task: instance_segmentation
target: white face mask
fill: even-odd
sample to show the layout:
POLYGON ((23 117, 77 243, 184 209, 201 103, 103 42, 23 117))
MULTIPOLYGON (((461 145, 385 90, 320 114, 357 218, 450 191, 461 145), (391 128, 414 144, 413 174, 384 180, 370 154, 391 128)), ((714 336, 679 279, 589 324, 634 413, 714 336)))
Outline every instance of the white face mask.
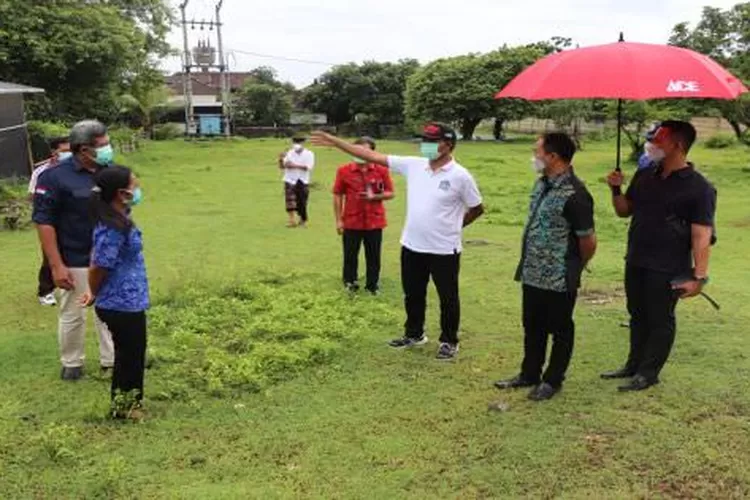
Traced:
POLYGON ((539 158, 538 158, 534 156, 531 160, 531 167, 534 172, 538 174, 542 174, 544 171, 546 167, 545 163, 539 158))
POLYGON ((303 145, 299 144, 295 144, 293 145, 293 149, 295 152, 299 152, 303 150, 303 145))
POLYGON ((645 152, 647 156, 651 161, 656 162, 660 162, 664 159, 666 155, 664 151, 650 142, 647 142, 644 147, 645 152))

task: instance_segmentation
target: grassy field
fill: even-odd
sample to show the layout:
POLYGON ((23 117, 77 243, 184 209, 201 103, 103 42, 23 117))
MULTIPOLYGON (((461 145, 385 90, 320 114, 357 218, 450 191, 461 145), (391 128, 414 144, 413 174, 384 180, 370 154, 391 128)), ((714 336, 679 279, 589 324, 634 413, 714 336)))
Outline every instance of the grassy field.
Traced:
MULTIPOLYGON (((677 343, 658 387, 644 394, 618 395, 615 383, 600 381, 598 372, 620 366, 626 356, 628 333, 618 324, 625 319, 621 280, 627 223, 614 217, 602 178, 611 167, 614 145, 590 143, 575 161, 595 198, 600 248, 579 300, 577 346, 564 390, 555 400, 538 406, 526 401, 526 392, 498 393, 491 382, 517 372, 521 357, 520 294, 513 277, 533 174, 529 168, 532 143, 460 145, 456 157, 476 175, 489 212, 465 233, 467 243, 462 264, 462 351, 456 364, 435 362, 435 344, 410 352, 390 352, 384 342, 401 333, 398 240, 404 214, 403 180, 397 178, 397 199, 391 203, 384 247, 383 296, 349 298, 339 287, 340 247, 332 218, 330 190, 336 165, 346 158, 332 151, 318 151, 309 230, 286 229, 280 177, 274 163, 282 142, 257 140, 226 143, 154 143, 123 160, 141 175, 146 200, 134 213, 144 232, 147 262, 157 305, 152 323, 153 369, 147 373, 146 392, 151 419, 138 426, 106 421, 108 383, 91 375, 76 385, 59 382, 55 311, 38 307, 34 295, 39 254, 34 233, 0 233, 0 493, 3 498, 616 498, 740 498, 750 496, 750 374, 749 299, 750 207, 747 201, 750 167, 749 149, 695 150, 694 160, 719 189, 718 242, 712 260, 710 290, 724 307, 718 314, 701 299, 680 305, 677 343), (489 412, 488 403, 507 402, 508 412, 489 412), (257 337, 231 337, 248 327, 257 337), (238 363, 248 351, 254 363, 238 363)), ((437 337, 437 300, 431 289, 427 333, 437 337)), ((382 143, 379 149, 409 154, 417 149, 407 143, 382 143)), ((88 373, 96 374, 96 350, 91 333, 88 346, 88 373)))

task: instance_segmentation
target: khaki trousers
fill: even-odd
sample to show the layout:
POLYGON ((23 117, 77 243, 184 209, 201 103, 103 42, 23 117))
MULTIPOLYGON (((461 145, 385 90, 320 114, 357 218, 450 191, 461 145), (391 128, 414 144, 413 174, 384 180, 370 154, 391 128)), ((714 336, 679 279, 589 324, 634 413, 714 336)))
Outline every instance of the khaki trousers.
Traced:
MULTIPOLYGON (((88 268, 69 268, 75 282, 74 290, 61 290, 59 301, 59 324, 58 337, 62 366, 68 368, 80 367, 84 366, 85 354, 84 343, 86 331, 86 308, 79 306, 79 300, 88 289, 88 268)), ((105 367, 114 367, 114 348, 112 336, 106 325, 94 314, 94 321, 99 340, 100 366, 105 367)))

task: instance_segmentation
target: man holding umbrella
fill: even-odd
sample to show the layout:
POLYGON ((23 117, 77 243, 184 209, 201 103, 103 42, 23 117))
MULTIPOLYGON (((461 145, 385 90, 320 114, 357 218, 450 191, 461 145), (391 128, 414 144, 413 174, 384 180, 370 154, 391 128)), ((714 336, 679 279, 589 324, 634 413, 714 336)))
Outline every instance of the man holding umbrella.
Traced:
POLYGON ((708 269, 716 202, 716 190, 687 160, 687 156, 696 138, 696 131, 690 123, 679 121, 664 121, 653 136, 651 158, 655 164, 637 172, 625 193, 621 192, 624 181, 622 173, 617 170, 608 175, 608 183, 611 187, 615 212, 622 218, 631 217, 626 261, 625 282, 628 310, 630 314, 630 352, 624 367, 618 370, 602 374, 603 379, 631 378, 630 382, 620 387, 620 391, 641 391, 659 383, 659 375, 670 354, 676 331, 675 310, 678 300, 698 296, 708 281, 708 269))

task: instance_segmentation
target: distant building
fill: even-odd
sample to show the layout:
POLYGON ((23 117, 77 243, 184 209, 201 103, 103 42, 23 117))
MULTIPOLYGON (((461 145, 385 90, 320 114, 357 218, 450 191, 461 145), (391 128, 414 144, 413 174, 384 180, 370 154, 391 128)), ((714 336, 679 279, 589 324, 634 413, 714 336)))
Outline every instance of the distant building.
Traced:
POLYGON ((294 112, 290 115, 289 122, 290 125, 327 125, 327 115, 318 113, 294 112))
POLYGON ((32 169, 32 160, 30 154, 29 140, 24 108, 24 94, 43 93, 43 89, 10 83, 0 81, 0 177, 29 176, 32 169))

